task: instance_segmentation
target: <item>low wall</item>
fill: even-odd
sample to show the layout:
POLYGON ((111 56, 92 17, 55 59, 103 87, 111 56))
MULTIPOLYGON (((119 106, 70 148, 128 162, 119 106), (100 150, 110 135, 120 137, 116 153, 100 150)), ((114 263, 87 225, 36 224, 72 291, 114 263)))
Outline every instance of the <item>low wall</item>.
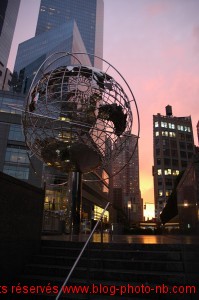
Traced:
POLYGON ((44 201, 44 190, 40 189, 0 172, 0 280, 7 281, 13 279, 17 279, 17 277, 23 270, 24 266, 29 260, 32 255, 39 252, 40 246, 42 225, 42 221, 44 201))

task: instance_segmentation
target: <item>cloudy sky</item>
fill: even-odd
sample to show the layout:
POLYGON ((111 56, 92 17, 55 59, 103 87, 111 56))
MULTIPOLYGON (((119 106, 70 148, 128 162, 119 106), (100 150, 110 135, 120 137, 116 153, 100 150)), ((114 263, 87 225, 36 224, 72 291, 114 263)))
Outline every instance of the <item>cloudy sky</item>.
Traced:
MULTIPOLYGON (((199 10, 199 0, 104 0, 104 59, 108 61, 116 68, 120 71, 130 86, 136 99, 139 110, 141 122, 141 129, 139 143, 140 169, 140 182, 142 195, 145 202, 153 202, 153 180, 152 176, 153 154, 153 138, 152 115, 158 113, 165 114, 165 106, 169 104, 173 106, 173 114, 176 116, 192 116, 193 127, 195 138, 195 144, 198 145, 198 141, 196 137, 196 125, 199 119, 199 10)), ((40 0, 22 0, 9 63, 11 70, 14 63, 18 43, 34 36, 35 29, 40 0)))

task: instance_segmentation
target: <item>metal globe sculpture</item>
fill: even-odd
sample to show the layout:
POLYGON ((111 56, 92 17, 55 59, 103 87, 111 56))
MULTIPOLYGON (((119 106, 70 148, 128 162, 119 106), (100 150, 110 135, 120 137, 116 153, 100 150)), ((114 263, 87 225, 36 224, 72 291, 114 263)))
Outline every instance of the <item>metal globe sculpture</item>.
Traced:
MULTIPOLYGON (((132 104, 134 104, 139 124, 139 120, 137 106, 133 95, 127 83, 116 69, 102 59, 107 71, 102 71, 90 66, 85 65, 81 63, 81 57, 87 54, 79 53, 72 54, 68 53, 56 53, 47 59, 40 67, 31 85, 23 118, 23 125, 26 142, 32 153, 47 165, 58 169, 64 172, 74 172, 87 173, 100 168, 110 171, 110 165, 124 148, 132 130, 133 123, 132 104), (123 83, 125 83, 128 90, 128 96, 119 82, 114 79, 110 71, 114 71, 123 83), (65 57, 71 63, 63 64, 65 57)), ((139 137, 139 125, 137 136, 139 137)))

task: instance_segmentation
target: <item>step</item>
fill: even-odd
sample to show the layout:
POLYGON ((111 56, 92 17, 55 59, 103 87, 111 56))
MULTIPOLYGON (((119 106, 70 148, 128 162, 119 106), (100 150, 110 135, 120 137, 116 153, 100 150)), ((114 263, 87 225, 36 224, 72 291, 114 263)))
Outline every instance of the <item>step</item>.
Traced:
MULTIPOLYGON (((165 261, 170 260, 179 261, 177 260, 182 260, 182 255, 180 251, 157 251, 135 250, 117 249, 119 250, 113 249, 104 249, 102 250, 97 248, 97 249, 93 248, 95 249, 86 249, 84 253, 83 252, 83 257, 85 257, 89 255, 91 257, 100 257, 102 254, 104 258, 117 258, 122 260, 123 259, 133 259, 138 258, 136 259, 150 260, 148 259, 154 260, 156 259, 165 261)), ((53 247, 42 247, 41 250, 41 254, 45 255, 64 256, 74 257, 77 258, 80 252, 80 249, 75 248, 53 247)))
MULTIPOLYGON (((110 268, 119 270, 123 269, 143 270, 170 271, 177 271, 182 272, 184 269, 183 263, 178 261, 174 261, 148 260, 144 260, 132 258, 128 259, 108 259, 103 257, 99 255, 98 258, 88 257, 82 257, 78 263, 78 266, 82 267, 86 267, 88 266, 92 268, 97 268, 110 269, 110 268)), ((46 265, 51 264, 59 266, 72 266, 75 261, 75 257, 59 256, 41 255, 37 255, 32 259, 32 264, 39 264, 46 265)))
MULTIPOLYGON (((122 281, 131 282, 132 280, 137 281, 144 282, 157 283, 161 283, 163 282, 168 284, 185 283, 185 276, 183 272, 176 272, 139 270, 124 270, 126 269, 121 270, 105 269, 100 269, 90 268, 90 279, 95 280, 100 280, 100 279, 116 281, 122 281)), ((42 265, 30 264, 26 266, 25 271, 26 274, 41 275, 49 276, 49 278, 52 276, 62 277, 66 276, 69 272, 71 268, 66 266, 48 265, 42 265)), ((88 268, 76 267, 73 273, 73 278, 77 278, 81 279, 86 278, 85 277, 88 272, 88 268)))

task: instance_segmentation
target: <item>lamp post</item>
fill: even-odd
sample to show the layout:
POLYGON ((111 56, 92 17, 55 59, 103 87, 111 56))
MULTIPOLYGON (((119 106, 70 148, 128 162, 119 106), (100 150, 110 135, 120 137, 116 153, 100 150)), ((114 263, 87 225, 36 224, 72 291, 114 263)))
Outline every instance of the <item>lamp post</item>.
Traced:
POLYGON ((127 208, 128 206, 128 218, 130 224, 131 219, 130 215, 131 209, 131 201, 128 201, 127 208))

